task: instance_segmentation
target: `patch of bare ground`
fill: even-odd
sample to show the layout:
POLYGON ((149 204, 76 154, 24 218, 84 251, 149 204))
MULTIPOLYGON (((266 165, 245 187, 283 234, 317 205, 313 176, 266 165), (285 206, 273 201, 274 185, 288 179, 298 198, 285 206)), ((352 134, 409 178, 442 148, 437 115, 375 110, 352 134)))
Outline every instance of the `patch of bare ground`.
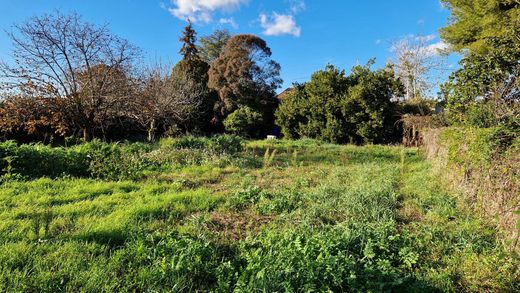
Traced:
POLYGON ((423 218, 423 214, 420 209, 420 208, 410 202, 405 201, 401 203, 400 203, 398 207, 397 214, 397 220, 403 224, 408 224, 414 222, 418 222, 422 220, 423 218))
POLYGON ((275 168, 271 168, 257 172, 255 175, 255 179, 254 183, 255 185, 268 190, 274 187, 286 187, 294 185, 297 181, 302 179, 306 180, 309 187, 316 186, 325 175, 328 174, 329 170, 322 168, 318 168, 315 166, 299 166, 297 167, 292 167, 283 169, 275 168))
POLYGON ((269 216, 259 215, 250 210, 246 210, 242 212, 213 212, 210 216, 210 220, 208 224, 208 228, 212 232, 221 240, 225 242, 234 242, 238 240, 245 239, 248 235, 260 233, 264 227, 270 223, 274 218, 274 216, 269 216))

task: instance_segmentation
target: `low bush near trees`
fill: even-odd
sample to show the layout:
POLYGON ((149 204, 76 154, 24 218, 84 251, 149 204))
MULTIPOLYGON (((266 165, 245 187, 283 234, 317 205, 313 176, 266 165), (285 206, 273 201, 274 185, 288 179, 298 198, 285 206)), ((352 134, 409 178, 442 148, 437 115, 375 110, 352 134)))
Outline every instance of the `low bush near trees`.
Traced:
POLYGON ((258 137, 259 133, 258 125, 263 125, 263 119, 262 114, 255 111, 249 107, 245 106, 246 107, 241 107, 232 113, 224 120, 224 124, 226 131, 245 137, 258 137))
POLYGON ((215 162, 226 157, 235 158, 243 149, 244 142, 241 137, 230 135, 224 135, 208 138, 187 136, 175 139, 166 139, 154 145, 141 143, 107 143, 96 140, 90 142, 69 147, 53 147, 40 144, 25 144, 19 145, 13 141, 0 142, 0 160, 1 173, 5 176, 17 175, 26 178, 48 177, 52 178, 69 177, 87 177, 108 180, 137 180, 144 176, 146 172, 158 168, 166 168, 178 165, 188 165, 215 162))
POLYGON ((41 144, 18 145, 15 141, 8 141, 0 143, 0 164, 3 174, 10 173, 15 173, 24 177, 35 178, 44 176, 53 177, 65 176, 82 177, 88 175, 89 161, 87 149, 82 147, 64 148, 61 147, 55 148, 41 144))

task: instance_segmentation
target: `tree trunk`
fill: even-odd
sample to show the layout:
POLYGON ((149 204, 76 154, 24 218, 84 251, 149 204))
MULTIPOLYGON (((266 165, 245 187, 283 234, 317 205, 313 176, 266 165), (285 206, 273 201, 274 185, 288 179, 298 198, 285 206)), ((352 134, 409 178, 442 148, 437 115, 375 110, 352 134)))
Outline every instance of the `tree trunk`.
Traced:
POLYGON ((152 120, 150 123, 148 131, 148 142, 153 142, 155 140, 156 124, 155 120, 152 120))
POLYGON ((83 130, 83 139, 86 143, 87 142, 91 140, 91 134, 88 128, 89 127, 84 127, 83 130))

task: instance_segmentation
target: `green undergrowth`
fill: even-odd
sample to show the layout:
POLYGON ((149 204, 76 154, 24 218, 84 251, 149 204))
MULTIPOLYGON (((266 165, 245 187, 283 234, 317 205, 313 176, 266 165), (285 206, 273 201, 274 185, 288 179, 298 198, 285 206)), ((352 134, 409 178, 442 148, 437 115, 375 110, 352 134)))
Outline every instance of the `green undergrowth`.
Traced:
POLYGON ((414 240, 414 245, 421 253, 421 259, 427 266, 421 267, 417 272, 418 278, 442 291, 461 292, 512 292, 520 290, 520 271, 518 255, 507 250, 497 238, 497 232, 493 225, 485 220, 464 200, 463 196, 450 194, 435 175, 430 164, 424 161, 420 161, 415 164, 407 165, 402 181, 401 193, 403 197, 399 208, 400 220, 404 223, 403 227, 414 240))
MULTIPOLYGON (((0 195, 0 291, 41 292, 211 291, 225 292, 364 291, 514 291, 520 289, 516 256, 503 250, 496 239, 495 232, 456 195, 447 193, 431 171, 431 166, 413 149, 385 146, 339 146, 311 140, 235 142, 234 138, 209 139, 189 137, 175 140, 164 140, 154 145, 105 145, 95 148, 108 157, 134 154, 129 158, 143 164, 133 176, 124 175, 134 168, 132 164, 115 159, 97 169, 102 176, 92 173, 92 155, 85 174, 50 174, 39 176, 38 171, 22 170, 22 163, 10 170, 5 169, 0 195)), ((63 152, 92 147, 80 145, 51 151, 63 152)))
POLYGON ((485 219, 499 231, 501 240, 512 250, 520 251, 520 164, 520 138, 517 133, 506 127, 484 128, 460 128, 450 127, 439 129, 431 129, 425 132, 425 150, 435 167, 435 172, 450 189, 460 192, 460 198, 464 198, 468 204, 475 207, 474 212, 482 214, 485 219))

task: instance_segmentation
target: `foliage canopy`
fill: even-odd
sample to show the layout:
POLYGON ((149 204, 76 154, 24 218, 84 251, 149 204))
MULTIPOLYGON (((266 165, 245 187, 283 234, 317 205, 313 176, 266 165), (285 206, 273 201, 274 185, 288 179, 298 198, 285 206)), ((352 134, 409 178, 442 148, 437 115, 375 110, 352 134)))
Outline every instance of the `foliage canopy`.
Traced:
POLYGON ((309 137, 337 143, 353 142, 357 143, 368 142, 382 142, 390 139, 394 130, 394 109, 395 105, 392 99, 401 95, 403 86, 395 77, 393 71, 387 68, 374 71, 369 68, 374 63, 371 61, 364 66, 355 66, 348 77, 343 70, 328 64, 325 69, 315 72, 308 83, 300 85, 295 85, 295 90, 284 98, 276 114, 278 123, 281 127, 284 135, 289 138, 309 137))

